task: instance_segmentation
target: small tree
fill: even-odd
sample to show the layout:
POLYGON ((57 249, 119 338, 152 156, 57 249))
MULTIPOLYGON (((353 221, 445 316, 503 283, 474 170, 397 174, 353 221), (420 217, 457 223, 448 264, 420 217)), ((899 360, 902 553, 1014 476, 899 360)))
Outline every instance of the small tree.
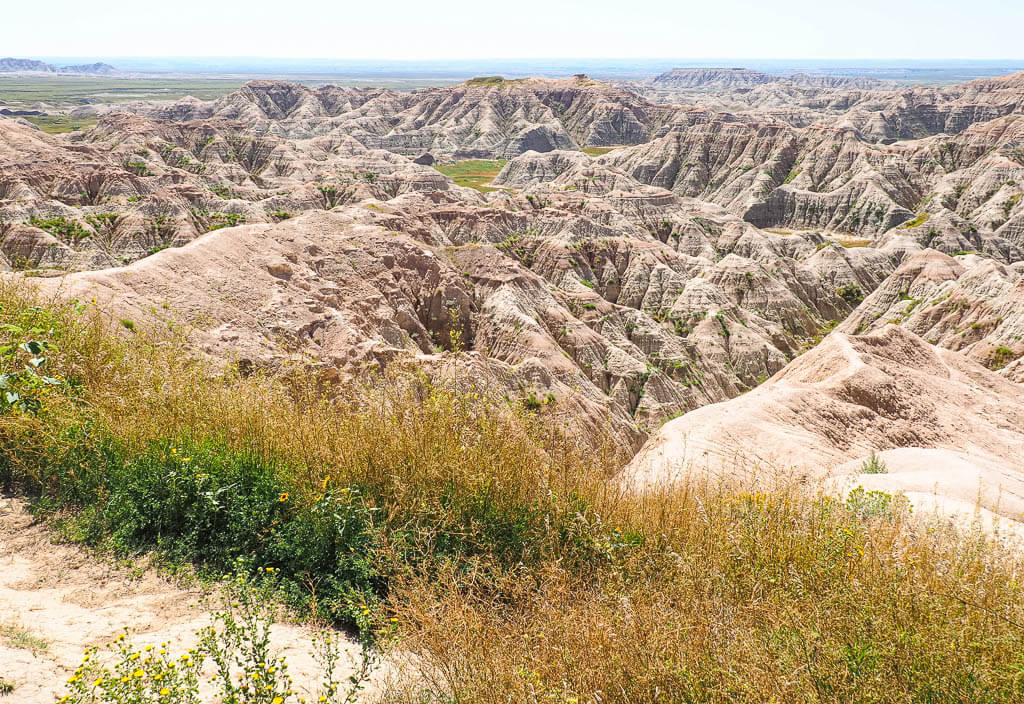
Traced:
POLYGON ((355 186, 318 185, 317 189, 320 194, 323 209, 329 210, 339 205, 346 205, 353 201, 355 193, 355 186))

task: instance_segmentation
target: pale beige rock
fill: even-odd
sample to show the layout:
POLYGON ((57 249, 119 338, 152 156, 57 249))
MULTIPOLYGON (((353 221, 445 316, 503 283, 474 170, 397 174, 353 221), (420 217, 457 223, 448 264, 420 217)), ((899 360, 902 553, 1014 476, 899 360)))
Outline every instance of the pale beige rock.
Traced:
POLYGON ((1018 521, 1024 518, 1024 389, 958 354, 929 345, 915 335, 892 324, 870 335, 852 336, 836 332, 752 392, 726 402, 702 407, 662 426, 623 471, 622 480, 636 487, 649 487, 703 475, 749 480, 760 471, 767 479, 778 473, 814 485, 826 480, 834 484, 846 475, 860 475, 862 461, 873 451, 885 452, 889 473, 854 480, 877 489, 936 497, 932 504, 946 503, 958 511, 977 504, 986 512, 1018 521))

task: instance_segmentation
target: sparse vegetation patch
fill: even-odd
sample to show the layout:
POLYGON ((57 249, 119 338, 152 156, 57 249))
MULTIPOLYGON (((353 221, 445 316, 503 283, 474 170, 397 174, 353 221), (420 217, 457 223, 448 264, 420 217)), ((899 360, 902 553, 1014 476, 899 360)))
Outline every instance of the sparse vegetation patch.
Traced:
POLYGON ((482 192, 488 192, 498 190, 485 185, 493 180, 505 165, 506 160, 467 160, 451 165, 435 165, 436 169, 453 180, 457 185, 474 188, 482 192))

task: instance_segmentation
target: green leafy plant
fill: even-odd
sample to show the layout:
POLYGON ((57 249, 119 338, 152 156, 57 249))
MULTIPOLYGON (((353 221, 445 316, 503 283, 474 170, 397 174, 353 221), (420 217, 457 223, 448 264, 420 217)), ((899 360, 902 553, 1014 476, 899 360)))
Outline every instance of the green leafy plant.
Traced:
POLYGON ((322 207, 328 211, 336 206, 349 204, 353 201, 355 193, 355 187, 351 186, 347 187, 334 185, 318 185, 317 190, 320 195, 322 207))
MULTIPOLYGON (((283 704, 296 701, 296 693, 286 658, 271 645, 271 630, 279 611, 277 571, 273 568, 256 568, 242 560, 237 565, 239 572, 219 587, 219 596, 205 596, 199 604, 211 609, 210 622, 199 631, 196 646, 178 654, 168 642, 135 646, 132 632, 126 629, 102 650, 96 647, 88 649, 67 685, 68 693, 59 700, 59 704, 201 704, 200 685, 205 685, 218 704, 283 704)), ((347 658, 338 635, 323 629, 314 636, 313 647, 320 682, 317 701, 332 704, 352 704, 380 662, 380 650, 364 642, 353 672, 342 679, 340 672, 347 658)), ((393 622, 379 630, 377 642, 385 642, 395 631, 393 622)))
POLYGON ((855 307, 863 301, 864 296, 860 287, 852 283, 850 283, 836 289, 836 294, 850 305, 855 307))
POLYGON ((1016 353, 1010 348, 1003 346, 997 346, 992 352, 989 361, 989 367, 994 370, 998 370, 1003 368, 1017 357, 1016 353))
POLYGON ((0 328, 4 333, 5 342, 0 345, 0 414, 16 412, 31 414, 36 414, 42 406, 42 398, 49 387, 58 387, 64 384, 62 379, 42 374, 48 362, 46 354, 53 346, 44 339, 25 339, 27 334, 44 332, 38 328, 27 330, 18 325, 5 322, 0 328), (18 342, 19 337, 25 341, 18 342))
POLYGON ((28 224, 43 230, 47 232, 63 242, 74 245, 89 237, 92 233, 76 221, 69 220, 62 216, 44 219, 33 216, 29 219, 28 224))
POLYGON ((176 657, 169 653, 167 643, 136 648, 128 639, 129 631, 124 631, 107 648, 114 661, 108 664, 97 646, 87 650, 79 666, 67 681, 68 693, 59 700, 59 704, 200 704, 198 681, 203 660, 193 650, 176 657))
POLYGON ((863 473, 870 474, 884 474, 888 472, 886 464, 877 454, 874 450, 870 455, 862 464, 861 469, 863 473))
POLYGON ((145 162, 131 160, 126 158, 121 164, 123 168, 124 168, 135 175, 141 177, 146 177, 154 175, 145 162))

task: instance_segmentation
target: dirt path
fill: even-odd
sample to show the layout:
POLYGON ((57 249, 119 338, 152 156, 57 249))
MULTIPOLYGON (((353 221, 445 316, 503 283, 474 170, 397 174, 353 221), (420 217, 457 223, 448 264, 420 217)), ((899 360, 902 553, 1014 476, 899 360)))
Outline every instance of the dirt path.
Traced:
MULTIPOLYGON (((195 632, 209 622, 209 614, 193 606, 202 592, 179 588, 150 569, 124 569, 100 561, 77 547, 52 543, 52 533, 34 521, 21 500, 0 496, 0 678, 15 687, 7 696, 0 695, 0 703, 53 704, 88 646, 108 644, 125 626, 136 632, 132 640, 138 645, 167 642, 175 653, 191 646, 196 640, 195 632)), ((312 629, 291 625, 276 625, 273 631, 273 644, 286 654, 299 695, 315 702, 317 681, 311 647, 312 629)), ((366 697, 382 689, 383 673, 368 688, 366 697)), ((348 647, 353 659, 359 655, 358 644, 349 641, 348 647)))

